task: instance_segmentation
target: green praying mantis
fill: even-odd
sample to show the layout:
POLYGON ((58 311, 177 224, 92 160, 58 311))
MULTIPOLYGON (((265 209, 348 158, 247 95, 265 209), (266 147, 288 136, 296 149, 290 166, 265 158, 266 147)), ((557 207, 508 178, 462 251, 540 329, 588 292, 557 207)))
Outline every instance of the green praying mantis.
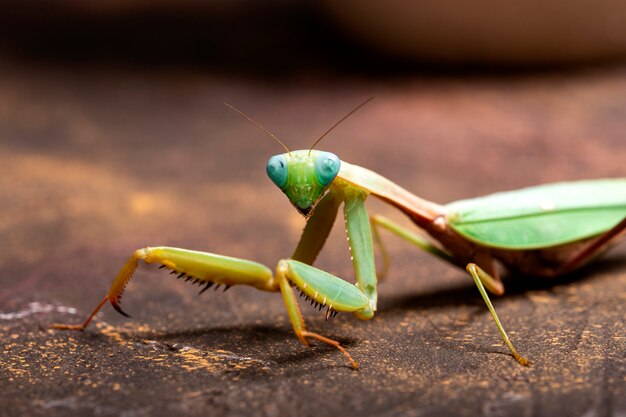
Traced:
POLYGON ((439 205, 421 198, 371 170, 342 161, 334 154, 313 149, 326 135, 349 116, 368 102, 367 100, 338 121, 307 150, 291 151, 273 134, 244 113, 227 104, 276 140, 287 152, 269 158, 266 169, 270 179, 288 198, 291 203, 307 220, 299 242, 291 257, 279 261, 274 272, 264 265, 249 260, 173 247, 146 247, 135 251, 118 273, 107 294, 83 323, 78 325, 54 324, 54 329, 83 330, 107 301, 120 313, 127 316, 120 307, 121 295, 140 261, 169 269, 174 274, 203 286, 201 293, 213 286, 249 285, 263 291, 280 292, 296 336, 306 346, 311 339, 335 346, 347 359, 354 369, 359 365, 339 342, 307 329, 294 290, 320 309, 326 308, 326 319, 340 312, 350 312, 360 319, 371 319, 377 310, 377 273, 375 265, 374 242, 378 245, 383 263, 383 274, 389 267, 389 256, 380 238, 380 230, 384 229, 413 245, 467 271, 471 275, 493 318, 504 342, 521 365, 528 365, 529 361, 516 350, 499 319, 486 291, 501 296, 505 291, 495 263, 534 276, 555 277, 576 269, 624 237, 626 229, 626 178, 590 180, 549 184, 439 205), (312 266, 327 238, 342 204, 348 243, 356 278, 355 285, 312 266), (410 218, 429 238, 410 230, 380 215, 368 215, 364 202, 371 195, 390 204, 410 218))

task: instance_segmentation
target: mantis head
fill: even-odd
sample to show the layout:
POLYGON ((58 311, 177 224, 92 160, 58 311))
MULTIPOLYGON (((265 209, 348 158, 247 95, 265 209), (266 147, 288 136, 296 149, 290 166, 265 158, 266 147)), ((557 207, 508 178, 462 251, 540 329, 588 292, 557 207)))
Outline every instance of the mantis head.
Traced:
POLYGON ((266 171, 269 177, 287 196, 294 207, 306 218, 310 216, 315 206, 323 196, 339 172, 341 163, 338 157, 332 153, 314 150, 315 146, 331 131, 356 111, 373 99, 372 96, 355 108, 337 122, 317 139, 308 150, 290 151, 285 144, 272 133, 243 112, 226 103, 225 105, 245 118, 265 132, 285 149, 287 153, 276 155, 270 158, 267 164, 266 171))
POLYGON ((273 156, 269 160, 266 167, 266 171, 269 177, 287 196, 294 207, 305 217, 309 216, 317 203, 322 197, 340 170, 341 160, 332 153, 314 150, 300 150, 273 156))

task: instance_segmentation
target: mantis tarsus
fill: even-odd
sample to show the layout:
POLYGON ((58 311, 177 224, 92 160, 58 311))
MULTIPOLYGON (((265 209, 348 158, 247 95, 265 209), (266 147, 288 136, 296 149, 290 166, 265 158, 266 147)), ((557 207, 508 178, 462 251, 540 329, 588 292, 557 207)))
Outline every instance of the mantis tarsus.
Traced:
POLYGON ((537 276, 552 277, 567 273, 588 261, 624 236, 626 228, 626 178, 565 182, 539 186, 441 205, 422 199, 375 172, 340 160, 336 155, 313 149, 321 139, 348 116, 364 105, 366 101, 335 124, 307 150, 290 151, 276 136, 237 109, 233 109, 261 128, 285 148, 286 153, 270 157, 267 166, 268 177, 285 193, 292 204, 308 221, 292 257, 279 261, 274 273, 264 265, 243 259, 170 247, 146 247, 135 251, 118 273, 108 293, 81 325, 54 324, 57 329, 83 330, 108 300, 121 315, 120 298, 139 261, 158 264, 188 281, 204 286, 203 291, 214 285, 249 285, 265 291, 281 293, 296 336, 307 346, 312 339, 336 346, 355 369, 359 366, 339 342, 306 329, 293 287, 313 304, 326 309, 326 318, 339 312, 351 312, 361 319, 372 319, 377 309, 377 275, 374 258, 374 242, 379 243, 385 271, 390 259, 380 239, 379 229, 385 229, 410 243, 468 271, 474 280, 494 319, 503 340, 519 363, 527 366, 528 360, 517 352, 502 326, 485 290, 497 295, 505 293, 495 265, 497 261, 510 269, 537 276), (348 242, 357 282, 354 286, 338 277, 311 266, 324 245, 342 203, 348 242), (370 194, 400 210, 432 238, 427 239, 379 215, 368 216, 364 202, 370 194))

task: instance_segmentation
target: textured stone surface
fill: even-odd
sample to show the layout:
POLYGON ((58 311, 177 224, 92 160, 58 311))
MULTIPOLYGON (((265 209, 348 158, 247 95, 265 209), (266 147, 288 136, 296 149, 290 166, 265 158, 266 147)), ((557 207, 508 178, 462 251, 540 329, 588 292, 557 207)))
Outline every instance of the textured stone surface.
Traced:
MULTIPOLYGON (((302 306, 309 327, 342 341, 362 367, 354 372, 336 350, 324 346, 302 347, 293 335, 279 296, 241 287, 196 296, 197 288, 179 282, 155 268, 141 267, 125 294, 124 307, 134 318, 126 319, 107 306, 86 332, 61 332, 47 328, 53 322, 81 322, 105 293, 119 267, 138 246, 166 244, 250 258, 270 265, 291 253, 304 222, 263 173, 266 159, 281 149, 250 124, 221 105, 225 100, 249 113, 294 148, 305 148, 324 130, 362 100, 374 94, 377 99, 342 125, 319 146, 351 162, 376 170, 423 197, 442 202, 557 180, 625 176, 626 71, 618 68, 576 73, 488 77, 310 78, 279 83, 247 77, 239 79, 182 71, 160 72, 3 66, 0 70, 0 396, 2 415, 132 416, 209 415, 472 416, 623 415, 626 411, 625 310, 626 292, 626 247, 622 244, 602 260, 563 280, 538 282, 515 276, 506 282, 508 294, 494 303, 515 344, 534 363, 528 368, 520 367, 508 354, 471 280, 465 273, 387 237, 394 263, 390 275, 380 286, 379 313, 368 323, 342 313, 326 324, 323 314, 302 306)), ((317 265, 352 281, 353 274, 343 232, 336 227, 317 265)), ((405 220, 379 202, 370 202, 370 210, 405 220)))

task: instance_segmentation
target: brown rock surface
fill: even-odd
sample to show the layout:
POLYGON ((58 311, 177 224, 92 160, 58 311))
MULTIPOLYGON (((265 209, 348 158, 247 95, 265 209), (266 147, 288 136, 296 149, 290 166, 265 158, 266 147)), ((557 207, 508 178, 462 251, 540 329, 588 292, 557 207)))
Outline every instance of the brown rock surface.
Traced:
MULTIPOLYGON (((377 99, 342 125, 319 146, 349 161, 374 169, 428 199, 442 202, 557 180, 626 176, 626 70, 620 68, 561 74, 478 77, 429 77, 308 79, 281 83, 174 70, 159 72, 18 67, 5 64, 0 69, 0 395, 1 415, 152 416, 191 415, 488 416, 620 415, 626 413, 625 309, 626 295, 626 247, 622 244, 600 261, 561 281, 537 282, 521 276, 507 280, 507 295, 494 303, 516 345, 534 363, 526 369, 511 359, 468 275, 388 237, 393 263, 390 277, 381 283, 379 313, 366 323, 343 313, 326 324, 323 314, 302 306, 309 327, 341 340, 362 366, 353 372, 336 350, 324 346, 302 347, 292 333, 280 296, 239 287, 196 296, 197 288, 182 284, 156 268, 141 267, 125 294, 124 307, 134 318, 126 320, 107 306, 86 332, 63 332, 47 328, 53 322, 80 322, 103 296, 121 263, 138 247, 164 244, 249 258, 271 265, 292 252, 304 222, 264 174, 266 159, 281 149, 253 126, 221 105, 225 100, 246 111, 294 148, 306 148, 314 138, 364 98, 375 94, 377 99)), ((334 230, 317 266, 351 280, 353 275, 342 230, 334 230)), ((377 201, 369 209, 405 220, 377 201)))

